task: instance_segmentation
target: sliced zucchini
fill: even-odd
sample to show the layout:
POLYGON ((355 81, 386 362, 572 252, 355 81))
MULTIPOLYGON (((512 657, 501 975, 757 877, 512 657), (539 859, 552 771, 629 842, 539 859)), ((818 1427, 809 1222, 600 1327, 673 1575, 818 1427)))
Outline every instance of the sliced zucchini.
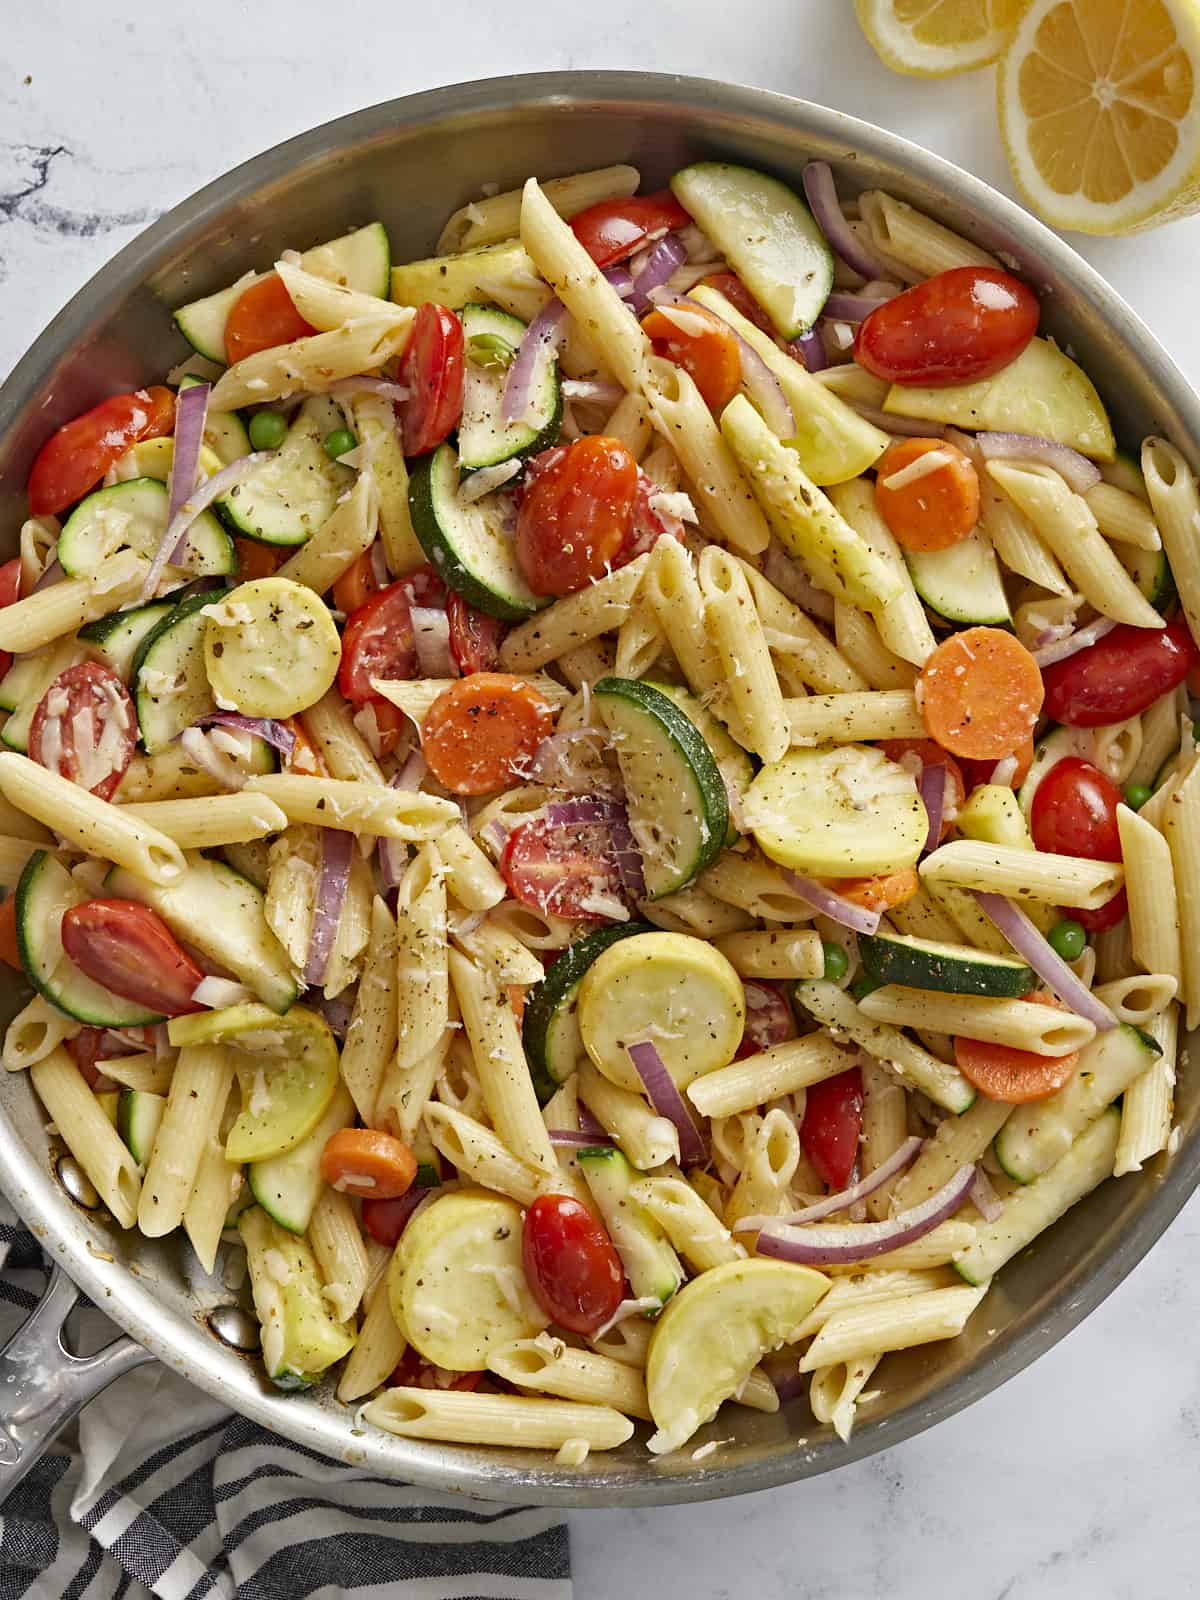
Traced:
POLYGON ((132 658, 131 685, 143 747, 150 755, 167 749, 182 731, 192 725, 201 717, 215 709, 216 703, 205 666, 204 642, 207 623, 203 611, 215 601, 212 594, 198 594, 179 603, 144 635, 132 658))
POLYGON ((974 1240, 952 1263, 966 1283, 984 1285, 1002 1266, 1112 1174, 1122 1118, 1115 1106, 1104 1111, 1082 1132, 1061 1159, 1028 1186, 1015 1191, 1005 1201, 1002 1213, 995 1222, 977 1224, 974 1240))
POLYGON ((960 994, 1016 998, 1027 995, 1038 983, 1037 974, 1026 963, 963 945, 948 944, 891 933, 881 933, 874 936, 859 935, 858 948, 866 974, 878 984, 900 984, 908 987, 960 994))
POLYGON ((6 697, 14 698, 14 708, 0 732, 0 739, 7 748, 26 753, 31 724, 39 704, 52 683, 65 670, 88 657, 88 650, 74 638, 65 638, 18 659, 5 677, 6 697))
POLYGON ((387 1291, 396 1324, 424 1359, 451 1370, 480 1370, 496 1345, 537 1334, 549 1322, 528 1289, 522 1261, 523 1216, 518 1205, 510 1199, 476 1190, 449 1194, 432 1201, 407 1227, 395 1251, 388 1274, 387 1291))
POLYGON ((720 162, 701 162, 678 171, 671 180, 672 191, 770 316, 777 332, 787 340, 807 331, 816 320, 828 296, 833 278, 833 255, 807 206, 786 184, 757 170, 720 162))
MULTIPOLYGON (((206 415, 203 439, 204 446, 212 452, 222 467, 251 454, 252 447, 246 425, 237 411, 221 412, 209 410, 206 415)), ((181 392, 204 381, 186 374, 181 380, 179 387, 181 392)))
POLYGON ((1095 753, 1094 731, 1085 728, 1051 727, 1038 742, 1030 768, 1017 793, 1018 800, 1027 822, 1030 815, 1034 796, 1041 782, 1051 768, 1067 756, 1076 756, 1091 762, 1095 753))
POLYGON ((391 271, 390 297, 394 303, 417 307, 429 301, 457 310, 472 302, 491 299, 487 286, 491 282, 519 282, 528 285, 537 279, 537 268, 519 240, 513 239, 451 255, 427 258, 394 266, 391 271))
POLYGON ((169 599, 150 603, 110 614, 91 623, 80 629, 77 637, 93 647, 93 653, 112 668, 127 683, 131 681, 134 659, 143 641, 176 607, 169 599))
POLYGON ((646 1314, 653 1318, 678 1290, 684 1281, 684 1271, 677 1254, 655 1220, 631 1198, 629 1191, 634 1183, 645 1176, 614 1146, 588 1147, 577 1152, 577 1162, 624 1267, 634 1297, 660 1301, 660 1306, 646 1314))
POLYGON ((66 957, 60 937, 63 912, 92 898, 52 854, 41 849, 30 855, 15 890, 15 925, 17 946, 23 969, 36 990, 58 1010, 88 1025, 118 1028, 138 1026, 163 1020, 161 1016, 134 1002, 117 996, 87 976, 66 957))
POLYGON ((1077 1137, 1161 1055, 1161 1049, 1153 1038, 1128 1024, 1123 1025, 1098 1035, 1080 1054, 1077 1070, 1062 1089, 1042 1100, 1018 1106, 998 1133, 994 1142, 995 1157, 1009 1178, 1027 1185, 1062 1159, 1077 1137))
POLYGON ((294 1234, 306 1234, 316 1203, 325 1184, 320 1171, 320 1160, 327 1140, 335 1133, 354 1124, 356 1114, 353 1099, 344 1085, 339 1084, 327 1108, 313 1129, 289 1151, 264 1159, 251 1161, 247 1168, 247 1181, 254 1198, 277 1224, 294 1234))
MULTIPOLYGON (((373 224, 304 252, 299 263, 305 270, 349 288, 387 298, 390 275, 390 247, 386 231, 380 223, 373 224)), ((179 308, 173 316, 179 330, 196 351, 208 359, 224 365, 227 361, 225 330, 229 312, 245 290, 267 274, 248 274, 225 289, 179 308)))
POLYGON ((409 505, 413 527, 424 552, 447 584, 477 609, 503 620, 521 620, 549 602, 531 591, 517 562, 514 538, 502 527, 501 514, 493 495, 465 504, 458 497, 460 475, 458 455, 448 442, 415 462, 409 484, 409 505))
MULTIPOLYGON (((80 502, 63 527, 58 544, 58 559, 69 577, 95 577, 106 561, 122 550, 131 549, 150 561, 156 552, 167 529, 169 498, 166 484, 153 477, 140 477, 97 490, 80 502)), ((181 567, 196 576, 223 576, 237 573, 238 559, 231 539, 212 512, 204 511, 190 526, 181 567)))
POLYGON ((771 859, 797 872, 822 877, 867 876, 915 866, 928 833, 928 819, 912 775, 872 746, 850 745, 836 748, 795 751, 760 770, 744 799, 745 820, 761 848, 771 859))
POLYGON ((723 1402, 738 1392, 762 1357, 792 1339, 830 1285, 827 1277, 811 1268, 765 1259, 731 1261, 706 1271, 686 1286, 664 1311, 652 1333, 646 1364, 647 1397, 657 1432, 648 1444, 652 1452, 664 1453, 682 1446, 700 1426, 712 1419, 723 1402))
POLYGON ((525 333, 526 325, 517 318, 492 307, 470 304, 461 312, 466 349, 462 413, 458 428, 459 470, 464 476, 480 468, 531 456, 552 445, 558 438, 562 412, 561 384, 557 356, 552 348, 546 350, 532 381, 530 403, 525 417, 506 423, 502 415, 502 400, 509 366, 497 360, 484 365, 482 346, 491 340, 490 349, 509 352, 509 363, 525 333))
POLYGON ((250 716, 285 718, 320 700, 335 681, 341 654, 341 641, 328 607, 311 588, 284 577, 272 576, 239 585, 227 598, 213 599, 204 608, 203 662, 208 683, 218 701, 250 716))
POLYGON ((957 544, 941 550, 922 552, 905 550, 903 554, 917 592, 932 609, 949 621, 966 624, 1003 625, 1011 623, 1011 615, 996 556, 992 546, 978 528, 957 544))
POLYGON ((302 405, 277 451, 216 504, 216 512, 233 533, 268 544, 284 546, 302 545, 330 517, 341 495, 354 483, 354 472, 329 458, 323 442, 330 433, 345 426, 343 415, 336 403, 326 396, 313 396, 302 405))
POLYGON ((262 1354, 268 1377, 279 1388, 290 1392, 309 1388, 328 1367, 345 1356, 356 1342, 353 1328, 334 1319, 328 1308, 317 1263, 308 1243, 276 1225, 258 1205, 242 1211, 236 1225, 245 1247, 255 1309, 261 1325, 262 1354))
POLYGON ((228 844, 222 847, 222 854, 229 866, 261 891, 266 891, 269 877, 269 858, 270 846, 264 838, 250 841, 228 844))
POLYGON ((1128 544, 1114 542, 1113 549, 1139 590, 1156 610, 1165 613, 1174 602, 1177 592, 1175 582, 1165 551, 1147 551, 1128 544))
POLYGON ((188 870, 179 882, 168 887, 157 885, 122 868, 113 867, 104 883, 111 893, 141 901, 157 911, 177 937, 187 940, 249 987, 276 1013, 286 1013, 300 991, 284 951, 265 920, 263 894, 226 863, 187 851, 188 870))
POLYGON ((166 1105, 166 1097, 152 1092, 126 1089, 119 1093, 116 1124, 119 1135, 135 1159, 144 1167, 149 1160, 166 1105))
POLYGON ((540 1103, 544 1105, 585 1056, 577 1014, 578 991, 584 977, 595 960, 614 943, 631 936, 655 931, 649 924, 634 922, 601 928, 572 943, 547 970, 543 979, 527 992, 523 1018, 523 1041, 540 1103))
POLYGON ((612 944, 595 958, 582 980, 578 996, 578 1024, 583 1045, 598 1069, 612 1082, 635 1093, 643 1093, 643 1083, 628 1054, 627 1044, 652 1040, 675 1083, 682 1088, 698 1077, 731 1062, 741 1040, 746 1013, 743 984, 731 964, 715 947, 691 935, 653 930, 612 944))
POLYGON ((642 855, 647 899, 654 900, 680 890, 709 866, 722 849, 729 829, 728 798, 719 767, 703 737, 681 708, 652 684, 610 676, 594 684, 595 702, 612 737, 625 787, 631 828, 642 855))
MULTIPOLYGON (((732 737, 716 717, 686 688, 653 680, 642 680, 675 703, 697 730, 708 747, 725 784, 727 796, 731 793, 740 800, 753 780, 755 769, 754 759, 732 737)), ((739 836, 731 815, 724 841, 726 849, 735 844, 739 836)))
POLYGON ((1018 358, 992 377, 967 385, 930 388, 914 385, 893 385, 885 398, 883 411, 956 425, 968 430, 1019 432, 1053 439, 1101 462, 1112 461, 1116 447, 1108 416, 1093 383, 1080 367, 1047 339, 1034 338, 1018 358))

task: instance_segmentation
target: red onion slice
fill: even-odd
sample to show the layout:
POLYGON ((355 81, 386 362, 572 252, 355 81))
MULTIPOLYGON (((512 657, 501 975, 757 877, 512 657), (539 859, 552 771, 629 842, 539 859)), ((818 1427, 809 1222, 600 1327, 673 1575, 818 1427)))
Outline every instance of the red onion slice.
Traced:
POLYGON ((359 393, 370 393, 397 403, 408 401, 411 392, 407 386, 385 379, 363 375, 356 375, 336 382, 324 392, 334 397, 349 397, 359 393))
POLYGON ((935 849, 940 841, 945 802, 947 768, 942 762, 923 766, 918 785, 920 794, 928 816, 928 831, 926 841, 922 851, 923 855, 935 849))
POLYGON ((391 779, 389 787, 400 790, 415 790, 419 788, 428 772, 427 762, 419 749, 414 749, 408 756, 403 765, 391 779))
POLYGON ((792 889, 818 911, 840 925, 859 933, 872 935, 877 932, 881 914, 863 907, 837 894, 814 879, 798 875, 786 869, 782 869, 782 875, 792 889))
POLYGON ((980 907, 1015 949, 1034 969, 1045 984, 1072 1012, 1094 1023, 1098 1031, 1109 1031, 1117 1026, 1117 1020, 1107 1006, 1096 998, 1055 951, 1022 909, 1003 895, 976 890, 975 897, 980 907))
POLYGON ((627 296, 631 309, 640 317, 648 308, 650 303, 647 297, 650 290, 662 286, 688 258, 686 246, 678 234, 672 233, 659 240, 650 249, 641 268, 632 278, 631 293, 627 296))
POLYGON ((630 271, 625 266, 614 266, 603 270, 602 275, 622 299, 626 299, 632 294, 634 287, 634 280, 630 271))
POLYGON ((784 552, 777 542, 772 541, 765 554, 763 568, 764 576, 785 595, 807 612, 823 621, 833 623, 835 613, 833 598, 816 586, 800 564, 784 552))
POLYGON ((572 773, 569 764, 569 757, 574 746, 588 740, 602 740, 607 737, 602 730, 593 728, 577 728, 559 731, 544 738, 535 750, 530 762, 530 776, 534 782, 568 790, 583 783, 589 793, 595 785, 595 775, 591 773, 572 773))
POLYGON ((1102 479, 1100 469, 1091 461, 1075 450, 1044 437, 1006 432, 982 432, 975 435, 975 441, 985 460, 1002 459, 1039 463, 1053 467, 1075 492, 1084 494, 1102 479))
POLYGON ((282 723, 273 719, 247 716, 232 712, 216 711, 205 715, 198 720, 197 726, 217 725, 243 732, 262 739, 287 758, 291 756, 295 743, 295 732, 282 723))
MULTIPOLYGON (((183 504, 195 490, 211 385, 203 382, 182 389, 177 396, 172 461, 169 478, 168 526, 173 522, 183 504)), ((177 563, 183 559, 184 546, 182 537, 171 558, 177 563)))
POLYGON ((502 418, 509 423, 523 418, 530 404, 537 373, 544 360, 556 352, 565 331, 566 308, 556 297, 552 297, 527 327, 506 378, 501 405, 502 418))
POLYGON ((825 161, 812 161, 805 166, 802 177, 805 195, 819 228, 832 249, 850 267, 868 280, 886 277, 887 270, 884 264, 850 228, 839 203, 831 167, 825 161))
POLYGON ((705 1144, 685 1102, 655 1046, 649 1040, 626 1046, 651 1103, 658 1114, 670 1120, 679 1132, 680 1165, 701 1165, 708 1159, 705 1144))
POLYGON ((609 833, 613 846, 617 868, 626 894, 635 902, 644 898, 646 891, 642 853, 636 843, 629 824, 626 809, 622 806, 617 809, 609 824, 609 833))
POLYGON ((865 320, 873 311, 886 302, 888 296, 875 296, 864 293, 848 293, 835 291, 829 295, 823 308, 822 315, 827 318, 852 323, 859 323, 865 320))
POLYGON ((64 579, 67 575, 57 559, 53 559, 48 564, 35 583, 30 593, 36 593, 64 579))
POLYGON ((970 1199, 986 1222, 995 1222, 1003 1213, 1004 1205, 997 1195, 988 1176, 982 1167, 978 1165, 970 1192, 970 1199))
POLYGON ((566 1148, 592 1148, 601 1145, 611 1146, 613 1142, 606 1133, 600 1139, 595 1134, 578 1130, 558 1129, 549 1129, 548 1134, 552 1146, 566 1148))
POLYGON ((811 329, 795 338, 791 343, 791 349, 799 353, 803 365, 808 372, 813 373, 824 370, 830 363, 823 339, 817 329, 811 329))
POLYGON ((259 451, 238 459, 202 482, 184 503, 169 524, 144 580, 141 592, 142 600, 150 598, 156 589, 163 570, 192 522, 215 500, 224 496, 273 458, 274 451, 259 451))
POLYGON ((884 1222, 812 1226, 786 1232, 762 1231, 757 1235, 756 1254, 808 1265, 841 1264, 870 1259, 918 1240, 956 1212, 967 1200, 975 1178, 975 1167, 965 1163, 942 1188, 920 1205, 884 1222))
POLYGON ((585 1104, 581 1100, 578 1105, 578 1115, 581 1131, 598 1142, 608 1141, 610 1137, 604 1127, 585 1104))
POLYGON ((901 414, 892 414, 870 406, 849 402, 857 414, 882 430, 891 434, 927 438, 945 438, 946 426, 923 419, 911 417, 901 414))
POLYGON ((436 608, 412 606, 410 610, 420 674, 429 678, 455 678, 460 675, 450 647, 449 622, 447 611, 436 608))
POLYGON ((317 986, 323 982, 336 935, 347 890, 355 837, 347 831, 325 828, 321 830, 321 865, 304 974, 306 983, 317 986))
POLYGON ((919 1136, 912 1136, 903 1142, 892 1155, 866 1177, 840 1193, 828 1197, 806 1208, 786 1215, 770 1216, 745 1216, 734 1225, 733 1231, 758 1231, 782 1225, 796 1225, 810 1223, 849 1208, 863 1201, 911 1163, 925 1142, 919 1136))
POLYGON ((320 998, 317 1002, 317 1008, 334 1034, 340 1040, 345 1038, 353 1013, 353 1003, 340 995, 332 999, 320 998))
POLYGON ((593 403, 614 409, 626 392, 621 385, 607 380, 590 378, 577 379, 568 378, 563 380, 561 387, 565 398, 584 403, 593 403))
POLYGON ((1040 667, 1046 667, 1070 657, 1090 647, 1118 626, 1115 620, 1105 617, 1101 617, 1065 637, 1053 640, 1033 652, 1033 658, 1040 667))
POLYGON ((551 827, 574 827, 598 824, 606 826, 611 823, 616 812, 621 809, 615 801, 590 796, 585 798, 551 803, 546 808, 546 820, 551 827))
POLYGON ((762 1365, 772 1383, 781 1404, 785 1404, 807 1392, 809 1375, 800 1373, 798 1367, 798 1359, 794 1354, 788 1357, 767 1358, 762 1365))

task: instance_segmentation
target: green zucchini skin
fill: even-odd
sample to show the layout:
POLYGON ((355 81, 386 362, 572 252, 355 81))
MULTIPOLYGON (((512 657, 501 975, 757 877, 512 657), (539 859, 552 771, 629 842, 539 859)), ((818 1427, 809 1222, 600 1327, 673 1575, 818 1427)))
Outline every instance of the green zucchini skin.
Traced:
POLYGON ((1021 998, 1035 988, 1039 979, 1033 969, 1023 962, 977 950, 967 946, 948 945, 901 935, 859 935, 858 946, 865 973, 878 984, 890 984, 949 993, 1005 998, 1021 998))

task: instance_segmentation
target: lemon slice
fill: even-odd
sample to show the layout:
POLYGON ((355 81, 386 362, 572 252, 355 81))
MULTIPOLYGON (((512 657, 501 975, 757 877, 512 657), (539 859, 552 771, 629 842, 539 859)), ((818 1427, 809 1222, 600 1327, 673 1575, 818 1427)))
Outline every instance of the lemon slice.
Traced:
POLYGON ((911 75, 941 77, 977 68, 996 60, 1005 49, 1027 0, 854 0, 860 26, 885 64, 896 71, 911 75))
POLYGON ((998 85, 998 107, 1002 134, 1015 179, 1034 208, 1055 226, 1097 234, 1120 234, 1153 227, 1200 208, 1200 7, 1194 0, 1033 0, 1002 63, 998 85))

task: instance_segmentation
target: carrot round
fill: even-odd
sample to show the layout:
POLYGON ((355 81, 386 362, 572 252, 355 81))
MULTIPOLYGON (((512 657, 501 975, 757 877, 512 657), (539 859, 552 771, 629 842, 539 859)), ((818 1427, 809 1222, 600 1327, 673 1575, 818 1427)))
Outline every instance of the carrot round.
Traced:
POLYGON ((518 766, 532 756, 541 740, 553 729, 553 710, 526 681, 508 674, 481 672, 455 682, 435 700, 423 722, 421 740, 423 754, 434 776, 452 792, 465 795, 487 794, 503 787, 517 772, 518 766))
POLYGON ((906 868, 899 871, 879 876, 835 881, 831 886, 837 894, 868 910, 884 912, 904 903, 917 893, 920 882, 915 868, 906 868))
MULTIPOLYGON (((983 1094, 990 1099, 1011 1104, 1019 1104, 1047 1097, 1062 1088, 1072 1077, 1079 1059, 1079 1052, 1071 1052, 1060 1057, 1049 1057, 1015 1048, 958 1036, 954 1042, 956 1064, 965 1077, 983 1094)), ((1025 997, 1031 1001, 1066 1010, 1054 996, 1045 991, 1038 991, 1025 997)))
POLYGON ((978 523, 980 506, 979 481, 973 462, 959 449, 939 439, 909 438, 892 444, 877 463, 875 491, 878 510, 898 543, 915 552, 937 551, 951 546, 966 538, 978 523))
POLYGON ((414 1154, 406 1144, 386 1133, 370 1129, 346 1128, 334 1133, 325 1144, 320 1161, 321 1176, 332 1187, 340 1192, 372 1199, 395 1199, 407 1192, 416 1175, 417 1163, 414 1154))
POLYGON ((981 760, 997 760, 1021 747, 1031 737, 1044 699, 1040 670, 1028 650, 1012 635, 997 628, 975 627, 949 636, 929 657, 920 676, 917 695, 928 735, 957 757, 981 760))

